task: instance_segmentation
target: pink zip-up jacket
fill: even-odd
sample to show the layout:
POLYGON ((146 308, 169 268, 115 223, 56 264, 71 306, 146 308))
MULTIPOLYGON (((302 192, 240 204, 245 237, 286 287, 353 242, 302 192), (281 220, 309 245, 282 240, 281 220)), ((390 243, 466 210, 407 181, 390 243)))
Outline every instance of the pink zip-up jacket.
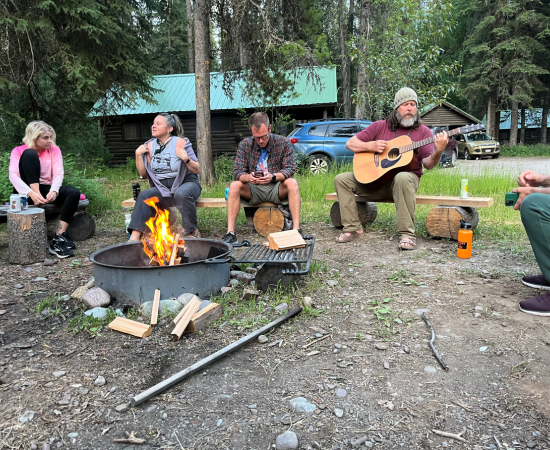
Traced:
MULTIPOLYGON (((40 165, 40 173, 39 184, 51 185, 51 191, 59 192, 64 177, 64 173, 62 155, 59 147, 54 145, 43 150, 39 155, 40 165)), ((26 144, 13 149, 10 157, 9 176, 10 181, 19 194, 28 194, 31 189, 27 184, 22 181, 19 170, 19 163, 22 153, 28 148, 26 144)))

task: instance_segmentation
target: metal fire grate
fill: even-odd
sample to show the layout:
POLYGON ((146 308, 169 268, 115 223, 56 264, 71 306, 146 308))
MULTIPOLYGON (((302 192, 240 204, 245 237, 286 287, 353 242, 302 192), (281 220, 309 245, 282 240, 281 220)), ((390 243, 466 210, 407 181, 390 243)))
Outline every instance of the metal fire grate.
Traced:
POLYGON ((303 236, 306 243, 306 247, 279 251, 271 250, 261 244, 252 244, 246 239, 239 243, 231 244, 236 249, 247 248, 239 258, 231 253, 232 262, 239 263, 274 264, 287 264, 292 263, 298 265, 299 269, 283 269, 281 274, 288 275, 303 275, 308 273, 310 268, 313 251, 314 249, 315 237, 311 236, 303 236), (300 266, 304 264, 307 265, 302 269, 300 266))

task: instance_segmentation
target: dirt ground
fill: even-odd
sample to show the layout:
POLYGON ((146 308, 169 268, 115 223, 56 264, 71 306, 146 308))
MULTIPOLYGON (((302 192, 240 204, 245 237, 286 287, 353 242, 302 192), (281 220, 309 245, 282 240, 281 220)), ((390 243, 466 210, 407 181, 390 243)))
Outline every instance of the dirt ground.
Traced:
MULTIPOLYGON (((87 258, 92 251, 124 240, 123 236, 105 232, 80 245, 77 256, 46 268, 41 264, 24 267, 7 264, 6 236, 0 236, 0 309, 7 312, 0 316, 0 448, 43 448, 114 449, 274 449, 276 437, 289 429, 298 434, 300 449, 349 449, 361 436, 368 438, 359 448, 397 449, 401 448, 538 449, 549 448, 550 380, 548 375, 550 335, 549 319, 518 312, 517 301, 538 294, 520 283, 522 274, 539 272, 533 262, 493 245, 476 246, 471 260, 456 259, 456 243, 445 240, 420 240, 417 250, 403 253, 385 232, 370 232, 359 244, 334 244, 336 231, 325 224, 308 224, 307 231, 316 236, 315 259, 326 262, 326 268, 303 281, 316 288, 311 296, 318 315, 305 312, 272 332, 267 343, 254 342, 142 405, 119 413, 116 408, 138 393, 220 349, 251 331, 226 323, 209 327, 203 335, 186 335, 178 342, 171 341, 169 320, 161 321, 148 338, 138 339, 106 329, 96 338, 66 330, 76 301, 66 300, 67 316, 43 316, 32 311, 39 300, 55 293, 69 294, 93 275, 93 267, 87 258), (435 344, 450 369, 444 372, 429 349, 430 332, 418 313, 424 308, 436 332, 435 344), (297 412, 290 402, 300 396, 316 407, 312 413, 297 412), (124 438, 126 431, 146 440, 143 445, 117 444, 112 439, 124 438), (462 435, 463 441, 435 434, 432 430, 462 435), (107 380, 103 387, 93 384, 99 375, 107 380), (35 412, 31 420, 20 422, 27 411, 35 412), (322 335, 329 337, 302 348, 322 335), (54 377, 55 371, 65 371, 64 376, 54 377)), ((278 299, 263 294, 257 316, 271 320, 282 315, 272 308, 278 299)), ((302 305, 305 286, 294 294, 290 308, 302 305)))

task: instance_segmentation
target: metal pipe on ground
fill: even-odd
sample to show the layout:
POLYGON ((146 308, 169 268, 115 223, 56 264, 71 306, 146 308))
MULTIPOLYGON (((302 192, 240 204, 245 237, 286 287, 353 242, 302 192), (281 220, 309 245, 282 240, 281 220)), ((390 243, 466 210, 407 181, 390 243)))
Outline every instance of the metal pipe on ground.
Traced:
POLYGON ((256 339, 261 335, 267 333, 278 326, 297 315, 302 311, 301 306, 280 318, 251 333, 226 347, 194 364, 141 393, 132 398, 130 405, 132 407, 136 406, 159 394, 167 389, 217 361, 227 355, 242 347, 248 343, 256 339))

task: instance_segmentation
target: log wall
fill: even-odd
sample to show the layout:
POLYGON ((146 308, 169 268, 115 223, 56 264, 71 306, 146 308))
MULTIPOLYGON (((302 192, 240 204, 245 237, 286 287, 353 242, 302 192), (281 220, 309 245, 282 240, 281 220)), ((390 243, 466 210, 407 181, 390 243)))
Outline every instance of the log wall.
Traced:
MULTIPOLYGON (((128 157, 134 159, 136 148, 150 137, 150 127, 156 114, 147 115, 132 115, 104 118, 101 124, 103 126, 106 138, 106 145, 112 155, 111 164, 113 165, 125 163, 128 157), (137 135, 130 136, 128 131, 137 131, 137 135)), ((251 135, 247 125, 247 119, 239 115, 237 111, 225 111, 221 113, 212 112, 212 149, 214 158, 224 154, 230 157, 235 156, 238 144, 243 139, 251 135)), ((329 116, 334 115, 334 105, 327 106, 304 107, 289 109, 283 112, 290 115, 294 121, 304 121, 322 118, 327 108, 329 116)), ((196 118, 195 113, 178 113, 184 128, 185 136, 189 138, 196 152, 196 118)), ((287 135, 293 129, 291 124, 281 133, 287 135)))

